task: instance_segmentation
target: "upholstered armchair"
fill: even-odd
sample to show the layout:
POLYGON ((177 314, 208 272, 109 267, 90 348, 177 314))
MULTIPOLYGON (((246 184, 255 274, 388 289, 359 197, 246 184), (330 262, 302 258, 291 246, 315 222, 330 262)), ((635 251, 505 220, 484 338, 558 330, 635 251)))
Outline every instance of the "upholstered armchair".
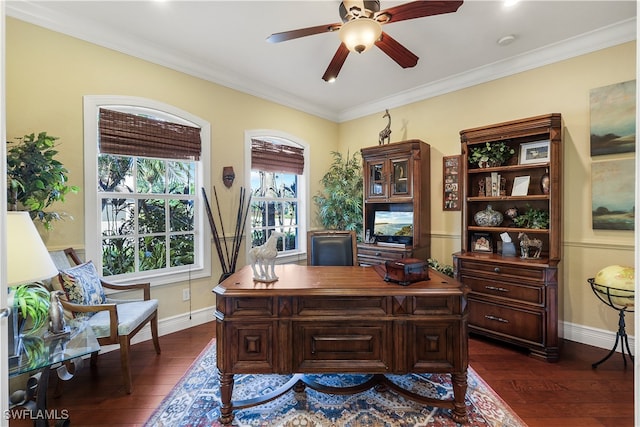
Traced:
POLYGON ((318 231, 309 231, 307 234, 307 265, 334 266, 350 266, 357 265, 357 243, 355 231, 331 230, 322 230, 318 231))
MULTIPOLYGON (((158 301, 150 298, 150 283, 132 284, 118 284, 110 283, 102 279, 91 261, 82 262, 73 248, 69 248, 63 251, 51 253, 54 262, 59 268, 58 280, 52 280, 52 288, 64 291, 66 297, 60 298, 66 316, 85 318, 94 331, 100 345, 119 344, 122 372, 126 393, 132 393, 132 382, 130 362, 130 353, 131 339, 149 322, 154 346, 157 354, 161 353, 158 337, 158 318, 157 313, 158 301), (105 288, 119 291, 140 290, 143 298, 139 300, 121 300, 108 298, 105 293, 105 288)), ((94 352, 91 356, 91 365, 95 366, 98 354, 94 352)))

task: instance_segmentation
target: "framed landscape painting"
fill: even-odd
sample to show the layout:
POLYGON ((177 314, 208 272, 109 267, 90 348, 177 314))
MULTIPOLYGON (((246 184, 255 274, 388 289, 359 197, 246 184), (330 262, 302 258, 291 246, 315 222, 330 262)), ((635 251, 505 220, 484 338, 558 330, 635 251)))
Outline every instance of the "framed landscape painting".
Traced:
POLYGON ((635 151, 636 101, 636 80, 619 83, 590 90, 590 130, 591 156, 622 153, 635 151))
POLYGON ((635 190, 635 159, 627 159, 593 162, 591 174, 592 184, 592 229, 625 230, 634 230, 634 224, 635 202, 634 198, 635 190))

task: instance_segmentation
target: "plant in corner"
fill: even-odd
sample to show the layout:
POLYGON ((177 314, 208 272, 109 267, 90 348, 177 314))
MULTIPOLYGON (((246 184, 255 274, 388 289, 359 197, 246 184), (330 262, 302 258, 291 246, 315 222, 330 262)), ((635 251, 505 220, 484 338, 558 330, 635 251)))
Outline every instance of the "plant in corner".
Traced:
POLYGON ((55 149, 56 141, 60 138, 48 135, 44 132, 40 132, 37 136, 33 133, 16 139, 20 140, 19 144, 7 149, 7 199, 10 210, 25 210, 29 212, 32 219, 41 221, 47 230, 53 229, 52 221, 61 219, 64 214, 59 212, 45 210, 57 201, 64 202, 66 193, 78 193, 79 187, 66 184, 68 171, 55 157, 59 152, 55 149))
POLYGON ((334 160, 332 164, 321 180, 325 191, 317 193, 313 198, 318 207, 318 218, 323 227, 327 229, 344 230, 355 230, 359 240, 361 238, 363 215, 362 207, 363 199, 362 193, 363 189, 362 166, 358 153, 354 153, 350 158, 348 153, 344 158, 339 152, 332 152, 334 160))
POLYGON ((428 258, 427 260, 429 267, 441 273, 453 278, 454 276, 454 268, 452 265, 448 265, 440 264, 437 260, 432 258, 428 258))

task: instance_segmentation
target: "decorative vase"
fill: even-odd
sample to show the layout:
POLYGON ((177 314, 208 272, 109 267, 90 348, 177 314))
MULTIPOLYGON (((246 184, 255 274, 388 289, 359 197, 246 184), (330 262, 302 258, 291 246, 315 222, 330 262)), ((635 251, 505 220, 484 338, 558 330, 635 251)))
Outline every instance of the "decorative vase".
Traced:
POLYGON ((493 210, 492 205, 487 205, 486 209, 476 212, 474 216, 475 223, 479 226, 484 227, 493 227, 497 226, 501 224, 503 220, 503 215, 501 212, 493 210))
POLYGON ((548 170, 546 170, 545 174, 543 174, 540 180, 540 187, 543 194, 549 194, 550 190, 550 178, 548 172, 548 170))

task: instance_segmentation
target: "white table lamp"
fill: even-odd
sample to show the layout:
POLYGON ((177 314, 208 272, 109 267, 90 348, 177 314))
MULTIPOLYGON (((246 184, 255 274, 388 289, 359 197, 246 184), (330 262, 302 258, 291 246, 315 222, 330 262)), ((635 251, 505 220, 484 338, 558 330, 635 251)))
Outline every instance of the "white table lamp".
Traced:
POLYGON ((52 278, 58 274, 58 270, 51 258, 28 212, 9 211, 7 215, 7 284, 11 286, 34 282, 52 278))

